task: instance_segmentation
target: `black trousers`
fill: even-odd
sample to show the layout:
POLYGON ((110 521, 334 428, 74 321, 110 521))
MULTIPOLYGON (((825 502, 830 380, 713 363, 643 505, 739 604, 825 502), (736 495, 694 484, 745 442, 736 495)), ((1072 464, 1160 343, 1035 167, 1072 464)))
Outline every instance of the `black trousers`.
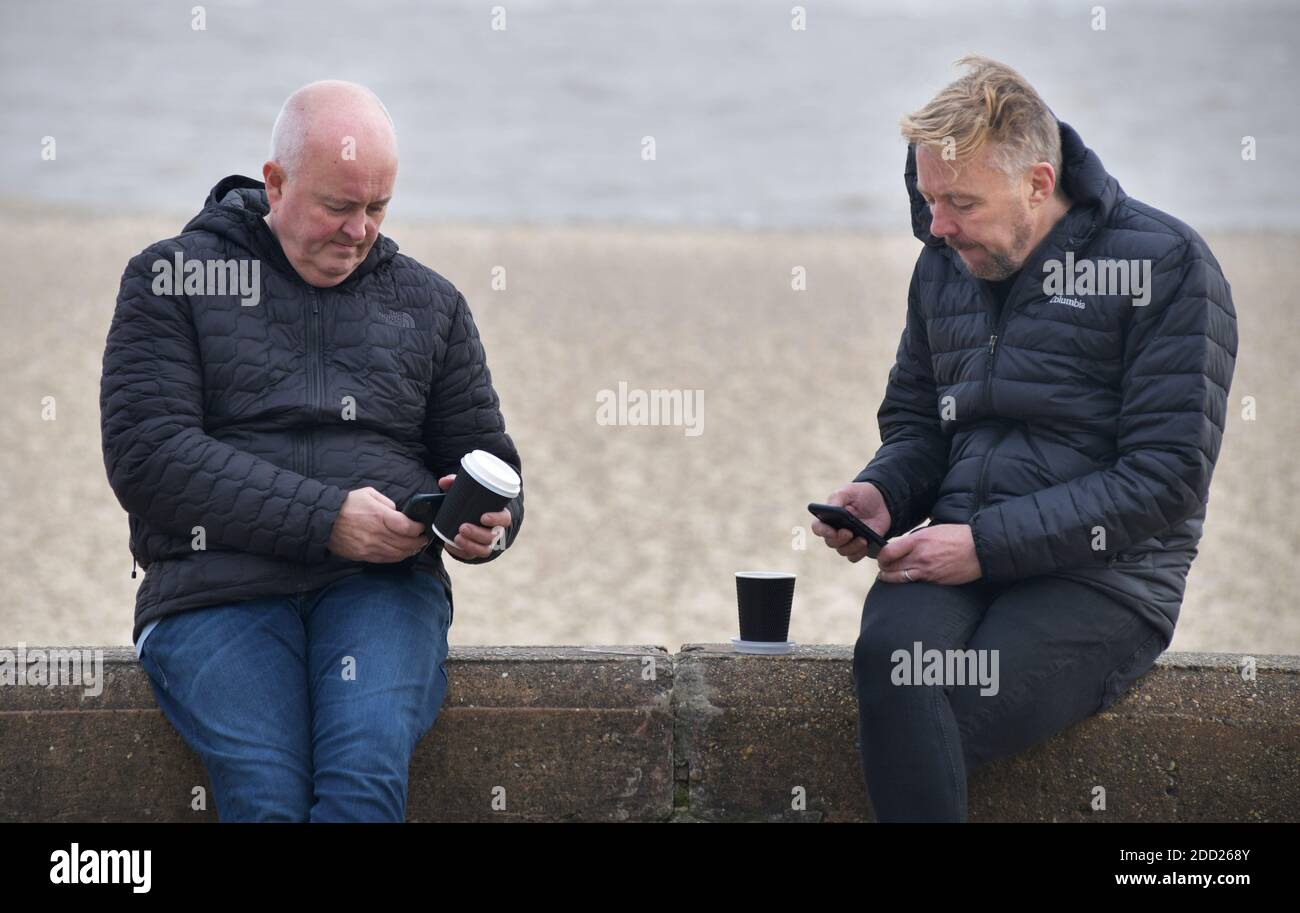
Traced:
POLYGON ((1076 582, 1042 576, 997 585, 981 580, 954 587, 926 582, 874 584, 866 598, 852 667, 858 700, 861 765, 868 792, 878 822, 963 822, 967 820, 967 775, 985 762, 1020 752, 1113 704, 1153 663, 1166 646, 1163 634, 1129 609, 1096 590, 1076 582))

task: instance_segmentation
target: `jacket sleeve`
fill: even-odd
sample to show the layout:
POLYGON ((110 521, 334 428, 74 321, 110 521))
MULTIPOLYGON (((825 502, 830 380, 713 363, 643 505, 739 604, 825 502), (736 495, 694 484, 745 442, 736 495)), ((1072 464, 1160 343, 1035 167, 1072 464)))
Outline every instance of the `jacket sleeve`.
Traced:
MULTIPOLYGON (((493 386, 484 348, 470 310, 462 294, 457 292, 442 364, 435 374, 428 405, 424 435, 430 458, 430 469, 440 477, 461 472, 460 459, 475 448, 488 451, 513 467, 522 479, 521 460, 511 437, 507 434, 498 396, 493 386)), ((461 561, 468 564, 480 564, 493 560, 514 543, 524 519, 524 493, 521 486, 520 494, 506 504, 512 521, 506 531, 502 549, 494 549, 486 557, 461 561)))
POLYGON ((890 514, 892 524, 885 537, 909 531, 927 517, 935 502, 942 482, 948 472, 949 438, 943 433, 938 411, 938 401, 925 322, 918 310, 919 259, 909 289, 906 323, 888 379, 884 398, 877 414, 881 444, 872 459, 853 481, 873 483, 880 491, 890 514))
POLYGON ((203 527, 206 544, 307 563, 324 562, 333 523, 347 494, 341 488, 321 483, 218 441, 205 432, 203 373, 197 337, 186 296, 155 294, 151 264, 171 256, 174 247, 163 241, 132 258, 123 275, 103 357, 100 396, 102 450, 109 483, 123 509, 155 528, 183 537, 193 537, 193 527, 203 527))
POLYGON ((1117 459, 1113 466, 977 511, 971 521, 977 556, 986 578, 1017 579, 1061 569, 1107 563, 1113 555, 1196 514, 1207 501, 1212 472, 1220 450, 1237 347, 1236 318, 1229 285, 1203 241, 1195 236, 1153 270, 1151 299, 1145 306, 1135 306, 1126 332, 1117 438, 1117 459), (1094 549, 1098 530, 1105 531, 1104 549, 1094 549))

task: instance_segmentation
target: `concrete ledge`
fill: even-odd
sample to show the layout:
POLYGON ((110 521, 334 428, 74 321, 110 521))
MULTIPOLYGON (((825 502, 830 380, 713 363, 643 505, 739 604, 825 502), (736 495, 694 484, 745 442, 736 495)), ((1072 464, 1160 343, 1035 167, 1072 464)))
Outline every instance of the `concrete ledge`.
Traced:
MULTIPOLYGON (((439 720, 418 746, 410 768, 409 821, 525 820, 530 821, 869 821, 872 817, 858 761, 856 709, 849 646, 806 646, 780 658, 738 655, 727 645, 685 645, 676 656, 654 646, 453 649, 447 664, 450 686, 439 720)), ((1239 655, 1167 653, 1118 704, 1025 752, 978 769, 969 780, 972 821, 1300 821, 1300 657, 1256 655, 1256 678, 1242 679, 1239 655), (1089 806, 1096 786, 1106 789, 1106 811, 1089 806)), ((102 694, 87 697, 85 685, 0 685, 0 821, 216 821, 215 807, 203 766, 158 709, 146 675, 129 648, 103 648, 102 694), (197 786, 207 791, 207 810, 190 809, 197 786)))
MULTIPOLYGON (((971 821, 1293 821, 1300 818, 1300 657, 1256 656, 1256 680, 1243 681, 1237 655, 1167 653, 1114 706, 1017 756, 994 762, 972 774, 968 785, 971 821), (1106 789, 1106 811, 1092 811, 1090 804, 1096 785, 1106 789)), ((686 645, 678 655, 675 692, 678 762, 687 764, 689 815, 700 820, 864 821, 872 816, 860 773, 851 646, 810 646, 782 658, 737 655, 729 647, 686 645), (797 786, 806 794, 806 812, 791 808, 797 786)))

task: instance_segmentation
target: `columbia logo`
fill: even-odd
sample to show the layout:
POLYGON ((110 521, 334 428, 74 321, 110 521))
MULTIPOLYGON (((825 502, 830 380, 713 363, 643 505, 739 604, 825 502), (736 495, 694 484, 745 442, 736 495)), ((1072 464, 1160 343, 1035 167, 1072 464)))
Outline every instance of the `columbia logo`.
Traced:
POLYGON ((1060 295, 1055 295, 1049 300, 1049 304, 1064 304, 1079 309, 1086 309, 1085 303, 1081 300, 1060 295))
POLYGON ((415 328, 415 322, 410 314, 403 312, 395 312, 387 310, 381 308, 378 312, 380 319, 392 325, 407 328, 415 328))

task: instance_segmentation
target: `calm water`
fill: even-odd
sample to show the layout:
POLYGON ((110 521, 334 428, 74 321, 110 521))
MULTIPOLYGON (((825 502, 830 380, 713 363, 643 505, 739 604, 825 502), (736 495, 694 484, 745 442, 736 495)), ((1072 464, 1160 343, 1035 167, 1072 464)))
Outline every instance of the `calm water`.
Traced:
POLYGON ((669 224, 907 229, 898 115, 919 106, 955 75, 950 62, 970 50, 1006 60, 1032 80, 1059 116, 1075 125, 1127 191, 1204 229, 1300 226, 1300 189, 1290 172, 1300 140, 1292 93, 1299 82, 1300 3, 1106 3, 1106 30, 1091 28, 1092 2, 807 2, 807 31, 790 29, 792 0, 597 0, 505 0, 506 30, 493 31, 489 2, 208 2, 204 32, 191 29, 191 3, 1 0, 0 197, 44 202, 193 213, 214 181, 234 171, 259 177, 273 119, 288 92, 313 78, 339 77, 363 82, 381 94, 398 124, 402 165, 393 213, 428 221, 669 224), (1247 133, 1257 138, 1258 159, 1244 163, 1240 143, 1247 133), (41 137, 57 141, 57 161, 40 160, 41 137), (641 137, 654 136, 657 160, 642 161, 641 137))

